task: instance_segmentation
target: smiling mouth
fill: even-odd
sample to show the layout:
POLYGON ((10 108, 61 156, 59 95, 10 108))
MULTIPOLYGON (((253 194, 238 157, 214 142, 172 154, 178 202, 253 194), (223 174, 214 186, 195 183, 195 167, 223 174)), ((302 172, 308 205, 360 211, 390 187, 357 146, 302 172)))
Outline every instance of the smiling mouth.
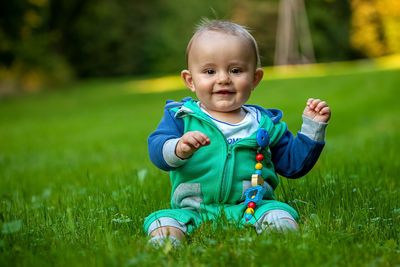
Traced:
POLYGON ((234 94, 234 92, 233 91, 225 90, 221 90, 216 92, 213 94, 226 95, 234 94))

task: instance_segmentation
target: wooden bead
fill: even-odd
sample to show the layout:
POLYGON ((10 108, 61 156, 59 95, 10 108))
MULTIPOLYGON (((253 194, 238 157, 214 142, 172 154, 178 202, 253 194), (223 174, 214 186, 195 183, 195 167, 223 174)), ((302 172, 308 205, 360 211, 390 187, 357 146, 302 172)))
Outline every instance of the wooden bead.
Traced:
POLYGON ((263 165, 261 163, 256 163, 255 168, 255 169, 259 170, 262 169, 263 165))
POLYGON ((263 185, 264 181, 262 177, 260 176, 262 175, 254 174, 253 174, 251 178, 251 184, 252 186, 263 185))

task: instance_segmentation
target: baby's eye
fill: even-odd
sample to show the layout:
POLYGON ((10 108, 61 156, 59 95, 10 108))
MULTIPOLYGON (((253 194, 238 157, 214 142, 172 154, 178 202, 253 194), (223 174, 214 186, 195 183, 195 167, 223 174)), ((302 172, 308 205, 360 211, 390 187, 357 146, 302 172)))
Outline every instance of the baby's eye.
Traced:
POLYGON ((211 69, 208 69, 204 70, 204 74, 205 73, 209 75, 215 74, 215 70, 211 69))
POLYGON ((232 68, 230 72, 234 74, 238 74, 242 72, 240 68, 232 68))

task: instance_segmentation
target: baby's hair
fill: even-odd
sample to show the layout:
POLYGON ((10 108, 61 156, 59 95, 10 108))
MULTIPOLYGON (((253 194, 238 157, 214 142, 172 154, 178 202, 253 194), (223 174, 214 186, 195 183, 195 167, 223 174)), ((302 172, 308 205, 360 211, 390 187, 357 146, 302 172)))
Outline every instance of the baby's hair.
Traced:
POLYGON ((208 31, 212 31, 219 32, 242 37, 248 41, 254 50, 254 54, 256 59, 256 66, 261 68, 261 62, 257 43, 254 37, 252 36, 247 28, 243 26, 229 21, 221 20, 211 20, 204 18, 200 22, 195 29, 194 33, 192 37, 187 46, 186 53, 186 61, 188 64, 188 58, 191 47, 194 40, 197 36, 204 32, 208 31))

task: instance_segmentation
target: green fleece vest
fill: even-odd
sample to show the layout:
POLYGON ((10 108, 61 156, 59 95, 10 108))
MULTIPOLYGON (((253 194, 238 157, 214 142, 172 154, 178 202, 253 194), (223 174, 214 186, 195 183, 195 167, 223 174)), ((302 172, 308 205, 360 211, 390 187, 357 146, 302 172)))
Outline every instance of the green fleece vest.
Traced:
MULTIPOLYGON (((228 144, 224 135, 208 116, 199 109, 198 103, 192 100, 184 103, 181 108, 175 108, 176 117, 184 119, 184 132, 192 131, 196 130, 202 132, 209 137, 211 144, 201 148, 190 157, 185 164, 170 172, 172 188, 171 204, 172 208, 199 208, 203 205, 224 204, 236 204, 244 200, 244 191, 251 186, 251 177, 255 170, 257 145, 256 138, 256 132, 250 136, 242 139, 233 144, 228 144)), ((282 122, 276 124, 265 114, 263 114, 260 123, 260 128, 267 129, 270 139, 270 147, 274 146, 282 136, 286 129, 286 124, 282 122)), ((271 160, 271 154, 268 147, 261 152, 264 154, 262 173, 262 177, 272 188, 276 188, 279 182, 278 178, 271 160)), ((273 190, 271 195, 266 197, 273 200, 273 190)))

